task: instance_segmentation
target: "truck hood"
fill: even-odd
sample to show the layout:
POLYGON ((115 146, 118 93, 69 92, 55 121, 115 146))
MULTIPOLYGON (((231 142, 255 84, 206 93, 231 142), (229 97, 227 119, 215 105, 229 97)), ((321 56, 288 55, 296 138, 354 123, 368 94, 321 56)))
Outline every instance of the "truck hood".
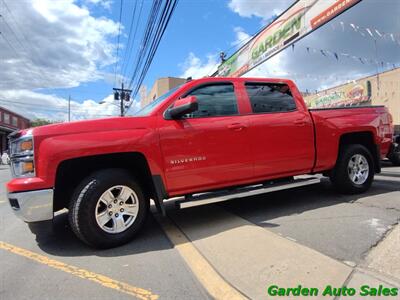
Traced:
POLYGON ((153 118, 149 117, 116 117, 114 118, 110 118, 90 120, 78 121, 48 125, 27 129, 22 132, 22 134, 31 133, 35 136, 51 136, 75 134, 80 133, 97 132, 112 131, 134 129, 145 129, 151 127, 151 125, 153 118))

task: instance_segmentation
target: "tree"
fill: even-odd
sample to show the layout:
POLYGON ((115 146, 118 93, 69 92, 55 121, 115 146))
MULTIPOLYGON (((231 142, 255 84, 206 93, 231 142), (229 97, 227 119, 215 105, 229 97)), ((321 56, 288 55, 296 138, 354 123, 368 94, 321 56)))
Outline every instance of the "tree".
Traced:
POLYGON ((46 120, 48 119, 39 118, 38 119, 32 120, 30 123, 31 127, 35 127, 51 124, 55 123, 54 121, 46 120))

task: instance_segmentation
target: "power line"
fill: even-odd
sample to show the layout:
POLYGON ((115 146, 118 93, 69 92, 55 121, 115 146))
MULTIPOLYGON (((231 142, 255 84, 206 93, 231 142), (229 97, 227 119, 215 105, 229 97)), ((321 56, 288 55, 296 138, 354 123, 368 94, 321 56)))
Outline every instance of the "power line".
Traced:
POLYGON ((129 47, 131 43, 133 27, 134 24, 138 1, 135 1, 134 7, 132 11, 132 13, 130 25, 129 30, 128 37, 124 53, 121 65, 124 66, 125 66, 127 56, 129 47))
MULTIPOLYGON (((49 108, 43 108, 38 106, 38 105, 27 103, 17 101, 13 101, 4 99, 0 99, 0 103, 4 103, 4 105, 9 105, 11 104, 16 105, 21 107, 32 108, 36 108, 39 110, 51 112, 57 112, 68 113, 68 107, 64 108, 55 108, 57 107, 49 108)), ((71 108, 71 112, 82 113, 86 113, 90 110, 88 109, 78 108, 78 109, 71 108)), ((96 116, 113 116, 115 115, 103 114, 96 114, 96 116)))
MULTIPOLYGON (((137 94, 141 84, 142 83, 150 65, 153 59, 159 43, 160 41, 160 34, 162 37, 162 35, 164 31, 162 28, 163 25, 160 23, 157 29, 156 36, 156 37, 152 42, 149 52, 148 57, 147 55, 146 61, 135 88, 133 95, 134 98, 137 94)), ((169 5, 171 3, 168 3, 168 7, 169 5)))
MULTIPOLYGON (((0 31, 0 36, 2 36, 9 46, 11 50, 13 50, 16 56, 20 58, 21 62, 28 68, 26 69, 32 69, 32 67, 27 64, 24 58, 20 55, 16 49, 12 44, 8 38, 3 34, 5 33, 0 31)), ((6 21, 2 15, 0 15, 0 17, 9 29, 12 34, 14 37, 25 51, 27 55, 29 52, 19 39, 13 30, 6 21)), ((47 80, 42 74, 41 72, 34 72, 45 81, 47 80)), ((32 61, 34 60, 30 59, 32 63, 34 62, 32 61)))
POLYGON ((140 67, 142 63, 148 48, 148 44, 150 39, 157 16, 162 1, 158 0, 154 0, 151 8, 147 22, 146 28, 143 36, 139 51, 137 52, 136 59, 135 58, 136 64, 133 73, 132 77, 128 86, 130 89, 132 86, 132 84, 138 73, 140 67))
MULTIPOLYGON (((163 8, 157 23, 155 31, 152 34, 152 38, 149 50, 147 53, 146 59, 140 74, 137 79, 135 87, 132 98, 135 98, 145 77, 152 62, 159 45, 168 25, 178 3, 178 0, 174 0, 170 1, 167 0, 163 8)), ((130 87, 134 81, 134 77, 133 76, 130 83, 130 87)), ((133 102, 129 105, 128 109, 130 108, 133 102)))
MULTIPOLYGON (((236 43, 230 47, 225 50, 224 50, 221 52, 225 54, 234 48, 238 48, 239 49, 243 46, 249 41, 253 38, 254 35, 250 35, 245 38, 240 40, 236 43)), ((208 74, 215 68, 219 66, 221 63, 222 62, 218 62, 210 68, 210 70, 206 73, 208 74)))
POLYGON ((35 48, 31 43, 29 39, 27 38, 16 19, 15 18, 13 14, 4 0, 1 0, 6 8, 8 12, 8 13, 11 17, 15 24, 16 24, 17 28, 23 37, 26 42, 30 45, 32 49, 36 49, 35 48))
POLYGON ((7 27, 11 33, 14 37, 17 42, 18 42, 21 47, 22 48, 28 53, 29 51, 27 49, 22 43, 14 31, 9 25, 7 21, 6 21, 2 15, 0 15, 0 16, 4 23, 7 27))
MULTIPOLYGON (((129 42, 127 45, 125 55, 128 53, 128 57, 125 61, 125 56, 124 59, 124 65, 122 74, 123 78, 125 78, 127 69, 128 64, 129 65, 131 58, 131 54, 133 53, 132 49, 133 49, 134 42, 135 42, 138 29, 139 25, 138 27, 140 21, 143 7, 143 4, 144 0, 142 0, 141 3, 138 16, 135 27, 135 31, 132 39, 132 43, 129 47, 129 42)), ((132 20, 133 22, 133 17, 132 20)))
POLYGON ((10 48, 10 49, 14 51, 17 56, 19 56, 15 48, 14 47, 2 32, 0 32, 0 36, 2 36, 2 38, 6 41, 10 48))
POLYGON ((15 55, 20 58, 21 62, 28 68, 30 68, 30 66, 28 66, 23 57, 21 57, 17 50, 15 48, 4 34, 3 32, 0 32, 0 36, 4 39, 12 51, 14 51, 15 55))
POLYGON ((130 81, 130 88, 135 81, 135 87, 132 99, 137 95, 139 89, 153 60, 155 54, 158 48, 160 42, 164 34, 169 22, 179 0, 167 0, 164 5, 162 9, 160 14, 157 14, 160 10, 161 1, 157 3, 154 2, 152 13, 151 13, 149 18, 145 36, 142 43, 142 53, 147 55, 140 55, 141 59, 136 66, 135 71, 130 81), (141 67, 143 60, 145 61, 142 67, 141 67), (138 72, 141 66, 140 74, 138 72))
POLYGON ((2 105, 15 106, 13 105, 28 109, 37 108, 43 111, 50 112, 58 112, 67 113, 67 110, 63 109, 59 109, 53 108, 55 109, 47 108, 38 108, 37 106, 28 104, 27 103, 13 102, 15 101, 0 100, 0 103, 4 104, 2 105))
POLYGON ((123 0, 120 0, 120 4, 119 19, 118 35, 117 40, 117 46, 116 59, 115 70, 115 74, 114 85, 116 85, 117 77, 117 72, 119 60, 119 51, 120 43, 119 45, 120 40, 121 30, 121 22, 122 14, 123 0))

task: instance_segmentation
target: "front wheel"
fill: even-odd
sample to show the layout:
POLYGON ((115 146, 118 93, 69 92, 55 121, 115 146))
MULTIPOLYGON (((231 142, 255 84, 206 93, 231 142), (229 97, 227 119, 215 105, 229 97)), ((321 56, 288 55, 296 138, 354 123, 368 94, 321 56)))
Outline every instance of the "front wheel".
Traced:
POLYGON ((121 245, 128 242, 134 237, 143 225, 149 209, 149 201, 145 197, 141 188, 131 174, 124 170, 120 169, 105 169, 92 174, 84 180, 77 188, 74 193, 69 209, 69 222, 74 232, 82 241, 91 246, 98 248, 109 248, 121 245))
POLYGON ((362 145, 356 144, 352 145, 347 145, 343 147, 339 155, 335 168, 331 173, 330 178, 335 187, 339 192, 347 194, 355 194, 367 191, 371 186, 374 176, 374 169, 372 156, 369 150, 362 145))

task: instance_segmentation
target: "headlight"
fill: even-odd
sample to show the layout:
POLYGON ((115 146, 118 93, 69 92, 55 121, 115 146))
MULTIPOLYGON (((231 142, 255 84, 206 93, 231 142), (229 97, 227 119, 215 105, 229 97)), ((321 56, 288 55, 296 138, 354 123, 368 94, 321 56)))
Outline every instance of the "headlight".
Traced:
POLYGON ((23 136, 14 140, 10 139, 10 149, 11 167, 12 173, 14 177, 35 177, 34 156, 34 149, 33 138, 30 134, 29 136, 23 136))

